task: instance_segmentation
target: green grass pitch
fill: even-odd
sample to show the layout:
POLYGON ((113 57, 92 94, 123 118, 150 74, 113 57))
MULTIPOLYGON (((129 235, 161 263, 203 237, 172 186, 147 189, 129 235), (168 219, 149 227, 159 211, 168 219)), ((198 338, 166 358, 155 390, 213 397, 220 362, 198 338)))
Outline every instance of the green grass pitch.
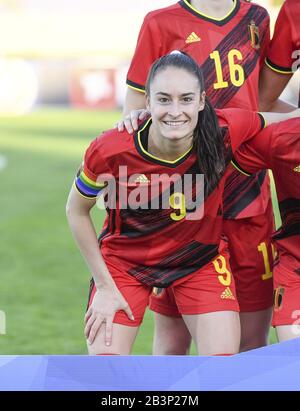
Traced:
MULTIPOLYGON (((0 170, 1 193, 0 202, 0 274, 0 310, 6 313, 6 334, 0 336, 0 354, 87 354, 83 332, 83 319, 86 307, 90 275, 72 239, 65 217, 65 205, 67 196, 75 174, 89 141, 106 129, 111 128, 120 117, 120 112, 87 112, 76 110, 67 110, 41 109, 27 116, 16 118, 0 118, 0 154, 7 159, 7 166, 0 170)), ((153 327, 152 313, 147 312, 133 351, 134 354, 151 354, 153 327)), ((97 210, 94 216, 97 227, 101 227, 104 215, 97 210)), ((270 342, 275 342, 275 336, 272 329, 270 342)))

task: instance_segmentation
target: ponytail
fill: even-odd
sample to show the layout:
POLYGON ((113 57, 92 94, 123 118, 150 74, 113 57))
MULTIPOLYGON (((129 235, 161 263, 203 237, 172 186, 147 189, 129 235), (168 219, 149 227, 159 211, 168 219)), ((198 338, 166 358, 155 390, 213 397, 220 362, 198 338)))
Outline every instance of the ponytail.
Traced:
POLYGON ((208 98, 206 97, 204 109, 199 112, 197 125, 194 131, 194 145, 196 150, 199 168, 201 172, 205 177, 205 196, 207 197, 217 186, 225 170, 225 154, 224 143, 222 134, 215 111, 212 106, 208 98))

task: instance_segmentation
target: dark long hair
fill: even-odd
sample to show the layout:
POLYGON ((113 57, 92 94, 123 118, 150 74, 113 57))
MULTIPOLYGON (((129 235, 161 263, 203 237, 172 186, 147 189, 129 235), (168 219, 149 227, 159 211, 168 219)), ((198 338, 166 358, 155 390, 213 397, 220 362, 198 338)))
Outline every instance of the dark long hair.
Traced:
MULTIPOLYGON (((200 171, 205 177, 205 194, 208 195, 217 185, 225 170, 225 148, 222 134, 215 111, 207 96, 205 99, 205 106, 203 110, 199 111, 197 124, 193 136, 193 141, 197 156, 200 171)), ((199 83, 201 94, 204 90, 204 81, 202 71, 199 65, 188 55, 182 52, 176 52, 164 56, 155 61, 150 70, 148 76, 145 89, 148 96, 150 95, 150 89, 152 82, 158 73, 170 67, 183 69, 195 76, 199 83)))

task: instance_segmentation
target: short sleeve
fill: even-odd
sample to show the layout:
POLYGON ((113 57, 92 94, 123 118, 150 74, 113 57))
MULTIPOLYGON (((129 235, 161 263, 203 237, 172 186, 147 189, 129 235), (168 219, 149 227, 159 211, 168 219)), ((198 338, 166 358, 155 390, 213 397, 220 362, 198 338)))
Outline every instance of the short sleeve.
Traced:
POLYGON ((219 119, 220 126, 224 126, 228 127, 229 133, 232 152, 233 152, 242 144, 248 140, 253 137, 262 130, 263 130, 265 126, 265 122, 264 118, 260 113, 247 110, 239 109, 224 109, 222 110, 217 110, 217 114, 219 119))
POLYGON ((282 7, 279 14, 276 22, 274 34, 267 54, 266 63, 268 67, 277 72, 285 74, 289 74, 293 72, 292 70, 292 66, 294 62, 292 55, 294 50, 290 22, 289 18, 287 17, 286 6, 286 2, 282 7))
POLYGON ((157 60, 161 55, 160 36, 158 26, 155 18, 146 16, 140 30, 134 55, 131 62, 127 76, 127 80, 126 82, 128 86, 139 91, 144 92, 149 69, 155 60, 157 60))
POLYGON ((253 138, 248 141, 240 147, 238 149, 235 153, 232 162, 235 167, 241 172, 248 175, 259 171, 265 169, 272 168, 272 157, 273 137, 276 126, 275 124, 267 127, 253 138))
POLYGON ((93 141, 88 148, 85 154, 83 163, 76 177, 75 181, 75 185, 77 189, 81 195, 87 198, 96 198, 100 192, 107 184, 108 179, 111 174, 110 170, 106 163, 101 147, 101 137, 99 137, 93 141))

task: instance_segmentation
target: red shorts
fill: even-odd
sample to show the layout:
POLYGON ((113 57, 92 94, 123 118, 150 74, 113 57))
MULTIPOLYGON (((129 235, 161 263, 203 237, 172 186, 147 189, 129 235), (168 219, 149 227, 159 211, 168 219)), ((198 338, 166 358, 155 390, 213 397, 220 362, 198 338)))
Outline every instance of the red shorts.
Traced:
MULTIPOLYGON (((116 313, 114 319, 114 323, 116 323, 128 326, 139 326, 142 322, 146 308, 148 304, 149 296, 152 292, 152 288, 142 284, 129 274, 112 264, 105 261, 109 271, 116 284, 117 287, 129 305, 132 311, 135 320, 130 320, 123 310, 116 313)), ((91 280, 88 307, 91 305, 96 289, 93 279, 91 280)))
POLYGON ((274 220, 271 199, 267 208, 265 214, 253 217, 234 220, 224 220, 223 225, 223 230, 228 240, 228 249, 230 256, 230 264, 235 281, 237 296, 241 312, 252 312, 266 309, 272 306, 273 300, 273 288, 272 273, 274 254, 274 249, 271 244, 271 235, 274 230, 274 220))
POLYGON ((274 305, 272 323, 273 326, 300 324, 300 266, 299 261, 289 256, 284 256, 280 255, 278 264, 274 268, 274 305), (294 271, 298 269, 298 272, 294 271))
MULTIPOLYGON (((239 311, 235 290, 234 282, 231 273, 228 269, 228 262, 226 258, 222 256, 218 256, 215 260, 200 269, 194 273, 175 281, 169 288, 173 293, 176 310, 178 309, 179 314, 199 314, 217 311, 239 311)), ((148 304, 150 294, 152 293, 150 300, 155 312, 155 304, 154 300, 160 301, 161 297, 165 291, 155 296, 152 292, 152 288, 144 285, 130 275, 106 261, 108 269, 118 288, 128 303, 133 313, 135 320, 131 321, 123 311, 118 311, 114 318, 114 323, 130 326, 139 326, 142 322, 145 310, 148 304)), ((91 281, 88 308, 92 302, 96 289, 93 281, 91 281)))
POLYGON ((171 286, 165 289, 153 289, 149 302, 149 308, 158 313, 170 316, 193 315, 219 311, 240 311, 236 297, 235 286, 229 266, 227 257, 221 255, 194 273, 174 282, 171 286))

